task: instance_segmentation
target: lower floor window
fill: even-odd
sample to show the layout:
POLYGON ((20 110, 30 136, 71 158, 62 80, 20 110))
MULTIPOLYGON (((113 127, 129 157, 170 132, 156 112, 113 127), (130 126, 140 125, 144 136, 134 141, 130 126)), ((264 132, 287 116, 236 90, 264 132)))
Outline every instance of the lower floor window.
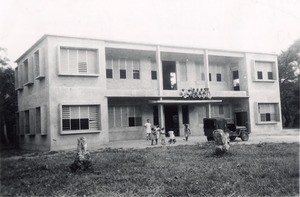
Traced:
POLYGON ((62 108, 62 129, 63 131, 74 130, 94 130, 99 129, 99 106, 95 105, 63 105, 62 108))
POLYGON ((134 105, 122 105, 118 106, 109 106, 108 111, 109 124, 109 128, 114 128, 129 127, 133 127, 142 126, 142 114, 140 106, 134 105))
POLYGON ((278 104, 272 103, 259 103, 258 105, 259 121, 262 122, 275 122, 279 121, 279 113, 278 104))

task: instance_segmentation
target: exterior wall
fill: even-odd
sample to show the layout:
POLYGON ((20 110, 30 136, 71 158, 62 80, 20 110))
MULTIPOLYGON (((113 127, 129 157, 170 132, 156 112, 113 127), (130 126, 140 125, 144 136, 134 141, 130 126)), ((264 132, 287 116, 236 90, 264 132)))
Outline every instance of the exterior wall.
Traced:
POLYGON ((106 89, 105 62, 105 45, 103 41, 88 40, 59 38, 60 37, 49 37, 48 48, 49 52, 48 52, 50 88, 49 87, 50 97, 50 114, 51 146, 51 150, 69 149, 76 148, 77 144, 77 138, 82 137, 86 137, 89 147, 96 147, 108 142, 107 98, 105 97, 106 89), (61 134, 61 116, 60 105, 70 105, 68 104, 88 105, 99 104, 101 109, 100 118, 101 127, 98 133, 85 133, 84 131, 80 134, 61 134), (97 63, 99 74, 98 76, 71 76, 59 75, 59 66, 58 47, 59 45, 68 47, 89 48, 97 49, 98 55, 98 63, 97 63))
POLYGON ((247 66, 248 78, 248 84, 249 104, 250 124, 252 133, 259 132, 269 132, 282 130, 282 122, 280 108, 281 110, 280 103, 280 92, 279 88, 277 58, 275 55, 256 54, 252 53, 246 53, 245 56, 247 66), (260 102, 278 103, 279 109, 279 121, 275 123, 265 123, 261 124, 257 123, 258 114, 256 110, 256 103, 260 102), (253 67, 253 60, 266 61, 270 61, 275 62, 275 69, 273 75, 277 76, 274 81, 255 81, 254 78, 255 74, 253 67))
POLYGON ((24 131, 25 130, 24 125, 20 125, 19 132, 19 145, 21 149, 38 150, 50 150, 50 143, 51 133, 49 129, 50 123, 48 118, 50 114, 49 109, 49 76, 47 75, 48 71, 47 51, 48 41, 49 40, 45 39, 31 50, 32 51, 18 61, 18 76, 20 84, 23 88, 22 90, 18 90, 18 110, 19 114, 24 112, 25 110, 29 110, 38 107, 44 106, 46 110, 45 109, 46 116, 43 121, 44 125, 42 125, 45 129, 45 135, 40 134, 36 134, 34 130, 35 125, 33 124, 30 125, 30 134, 25 134, 24 131), (38 50, 40 50, 41 54, 40 59, 41 59, 40 63, 44 70, 45 78, 40 79, 36 79, 34 70, 32 62, 33 53, 38 50), (30 80, 33 84, 26 86, 24 84, 24 72, 22 63, 27 59, 29 59, 29 70, 31 73, 30 80))
MULTIPOLYGON (((276 103, 280 110, 280 100, 277 59, 275 55, 210 51, 182 49, 178 51, 165 47, 163 52, 158 53, 160 47, 155 51, 155 47, 142 45, 135 49, 136 45, 111 43, 99 40, 52 36, 48 36, 43 39, 28 52, 18 60, 18 69, 19 81, 23 81, 19 86, 23 87, 18 90, 18 101, 19 107, 18 111, 22 113, 27 110, 44 106, 46 115, 43 126, 47 132, 42 134, 37 134, 31 131, 27 134, 20 135, 20 146, 24 149, 54 150, 71 149, 76 148, 78 137, 86 137, 89 147, 97 147, 110 141, 120 140, 145 139, 145 132, 143 126, 148 118, 153 125, 153 105, 149 104, 149 100, 168 99, 180 99, 180 93, 182 89, 197 88, 210 88, 212 97, 222 100, 222 103, 214 104, 188 104, 189 114, 189 125, 192 131, 192 135, 204 135, 203 128, 203 118, 216 116, 234 119, 237 112, 247 112, 248 118, 248 128, 252 133, 277 130, 282 130, 281 115, 278 122, 258 122, 257 103, 276 103), (61 105, 100 105, 99 121, 101 126, 98 131, 79 131, 72 133, 62 132, 61 105), (60 55, 59 50, 60 46, 81 49, 92 49, 97 51, 97 60, 95 73, 83 74, 63 74, 60 65, 60 55), (122 105, 136 105, 142 108, 141 116, 142 126, 114 127, 109 127, 109 107, 122 105), (126 79, 120 79, 118 68, 113 72, 116 78, 106 79, 106 61, 108 57, 113 58, 122 58, 131 57, 140 62, 140 79, 133 79, 131 71, 127 73, 126 79), (158 61, 174 61, 176 66, 177 90, 163 90, 162 82, 161 65, 158 61), (28 58, 31 66, 33 55, 38 48, 41 52, 44 76, 35 78, 30 74, 24 77, 24 69, 22 63, 28 58), (255 79, 256 72, 252 65, 254 60, 261 61, 269 61, 274 62, 275 66, 273 74, 276 79, 264 81, 255 79), (240 91, 233 91, 232 70, 239 70, 240 91), (150 62, 157 58, 157 79, 151 80, 151 72, 153 68, 150 62), (216 81, 216 73, 221 73, 222 77, 221 83, 216 81), (224 105, 224 113, 220 114, 219 105, 224 105), (24 85, 24 80, 28 76, 30 84, 24 85), (212 73, 212 81, 209 81, 208 73, 212 73), (205 80, 202 79, 201 73, 205 73, 205 80), (109 46, 109 56, 105 53, 109 46), (213 61, 208 61, 210 54, 213 61), (189 50, 193 53, 188 54, 189 50)), ((178 111, 180 136, 183 136, 183 123, 182 104, 178 104, 178 111)), ((165 124, 163 108, 159 107, 159 117, 162 118, 160 124, 165 124)), ((31 72, 35 70, 29 66, 31 72)))

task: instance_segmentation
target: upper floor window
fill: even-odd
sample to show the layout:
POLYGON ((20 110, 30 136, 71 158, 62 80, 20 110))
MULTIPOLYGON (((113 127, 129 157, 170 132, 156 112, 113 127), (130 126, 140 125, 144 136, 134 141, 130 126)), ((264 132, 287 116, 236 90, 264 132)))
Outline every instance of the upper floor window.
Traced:
POLYGON ((222 81, 222 78, 220 73, 217 73, 216 76, 217 81, 222 81))
POLYGON ((276 80, 276 76, 275 62, 263 61, 254 61, 254 81, 272 81, 276 80))
POLYGON ((133 79, 140 79, 140 62, 137 60, 133 60, 133 79))
POLYGON ((157 80, 157 66, 156 61, 152 60, 151 61, 151 79, 153 80, 157 80))
POLYGON ((27 58, 23 63, 23 79, 25 84, 29 82, 28 78, 29 68, 29 63, 27 58))
POLYGON ((65 75, 63 74, 70 75, 86 75, 97 74, 97 50, 91 49, 80 49, 74 48, 60 47, 60 74, 65 75))

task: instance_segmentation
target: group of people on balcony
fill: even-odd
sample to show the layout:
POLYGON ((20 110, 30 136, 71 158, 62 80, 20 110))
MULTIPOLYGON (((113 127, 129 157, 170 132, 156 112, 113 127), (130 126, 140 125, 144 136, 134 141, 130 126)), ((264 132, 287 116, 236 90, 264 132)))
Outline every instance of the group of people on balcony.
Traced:
POLYGON ((190 88, 186 90, 184 89, 181 90, 181 96, 185 99, 191 99, 189 100, 194 99, 192 100, 198 99, 202 100, 203 99, 211 99, 211 95, 209 89, 210 88, 200 88, 202 89, 196 88, 197 89, 193 88, 190 88))
MULTIPOLYGON (((152 128, 149 119, 147 119, 147 123, 145 123, 144 127, 146 131, 147 139, 147 140, 151 140, 151 145, 156 145, 157 145, 160 138, 161 142, 161 145, 166 145, 166 133, 164 128, 160 128, 158 125, 152 128), (154 143, 155 141, 155 144, 154 143)), ((171 144, 175 144, 176 142, 174 131, 171 129, 172 130, 168 131, 169 137, 168 143, 171 144)), ((185 141, 188 141, 188 137, 190 136, 191 132, 190 127, 189 129, 188 124, 184 124, 184 127, 185 141)))

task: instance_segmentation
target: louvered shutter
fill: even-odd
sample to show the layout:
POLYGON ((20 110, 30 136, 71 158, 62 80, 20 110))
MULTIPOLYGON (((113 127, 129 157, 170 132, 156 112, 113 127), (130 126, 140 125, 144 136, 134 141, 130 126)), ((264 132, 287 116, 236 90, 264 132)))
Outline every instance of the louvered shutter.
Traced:
POLYGON ((35 134, 36 122, 35 118, 36 114, 35 108, 33 108, 29 110, 29 115, 30 115, 29 119, 30 119, 29 123, 30 123, 29 127, 30 131, 29 133, 32 135, 33 135, 35 134))
POLYGON ((40 75, 40 57, 39 57, 40 55, 39 50, 35 52, 33 57, 33 61, 35 73, 35 77, 41 76, 40 75))
POLYGON ((83 74, 81 73, 86 73, 88 72, 87 59, 87 54, 86 50, 78 50, 78 73, 83 74))
POLYGON ((35 131, 37 134, 41 134, 41 108, 39 107, 36 108, 35 117, 35 131))
POLYGON ((95 50, 88 50, 87 53, 87 59, 88 69, 88 73, 94 74, 98 73, 97 57, 97 51, 95 50))
POLYGON ((74 74, 78 73, 78 69, 77 56, 77 50, 73 49, 69 49, 69 68, 68 73, 74 74))
POLYGON ((98 114, 99 111, 98 106, 89 106, 89 125, 90 129, 98 129, 102 126, 99 123, 99 114, 98 116, 99 112, 98 114))
POLYGON ((109 128, 111 128, 115 127, 114 124, 115 126, 114 115, 114 107, 108 107, 108 114, 109 124, 109 128))
POLYGON ((80 128, 78 128, 82 130, 86 129, 89 129, 89 107, 87 106, 80 106, 80 128))
POLYGON ((47 135, 48 128, 47 125, 47 106, 45 105, 43 107, 42 105, 40 109, 41 111, 40 110, 41 117, 41 135, 47 135))
POLYGON ((128 110, 127 106, 122 106, 122 126, 124 127, 128 127, 129 126, 128 123, 128 110))
POLYGON ((62 106, 62 129, 65 130, 71 130, 71 113, 70 106, 62 106))
POLYGON ((115 126, 117 127, 121 127, 122 126, 121 111, 121 107, 120 106, 116 106, 115 109, 115 126))

